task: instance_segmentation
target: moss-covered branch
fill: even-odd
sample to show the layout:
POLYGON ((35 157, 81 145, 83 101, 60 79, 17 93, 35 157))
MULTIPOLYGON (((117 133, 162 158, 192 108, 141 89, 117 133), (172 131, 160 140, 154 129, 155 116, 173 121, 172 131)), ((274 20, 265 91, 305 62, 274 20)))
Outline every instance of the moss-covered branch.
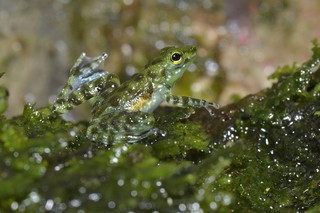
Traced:
MULTIPOLYGON (((167 136, 153 136, 135 144, 118 144, 108 147, 88 141, 84 136, 87 123, 73 124, 53 116, 49 109, 35 110, 31 105, 26 105, 23 115, 9 120, 0 115, 0 207, 1 211, 34 212, 44 211, 61 212, 78 212, 82 210, 89 212, 125 212, 131 210, 135 212, 188 212, 192 211, 197 212, 263 212, 272 210, 278 212, 306 211, 317 212, 320 208, 320 128, 320 120, 318 115, 320 110, 320 48, 314 41, 313 54, 310 60, 300 66, 296 65, 280 68, 271 76, 278 81, 270 88, 244 98, 238 102, 215 111, 215 116, 210 117, 205 110, 196 110, 190 119, 185 119, 192 109, 162 108, 155 113, 158 119, 158 128, 167 131, 167 136)), ((7 99, 1 96, 0 102, 1 114, 7 99)))

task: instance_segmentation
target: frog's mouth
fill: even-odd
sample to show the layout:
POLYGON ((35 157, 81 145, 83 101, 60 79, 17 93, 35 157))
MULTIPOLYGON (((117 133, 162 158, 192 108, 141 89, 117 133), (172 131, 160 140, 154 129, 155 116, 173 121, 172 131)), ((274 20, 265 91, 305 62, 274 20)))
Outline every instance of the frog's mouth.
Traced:
POLYGON ((185 66, 189 66, 195 58, 195 54, 190 57, 186 58, 184 64, 185 66))

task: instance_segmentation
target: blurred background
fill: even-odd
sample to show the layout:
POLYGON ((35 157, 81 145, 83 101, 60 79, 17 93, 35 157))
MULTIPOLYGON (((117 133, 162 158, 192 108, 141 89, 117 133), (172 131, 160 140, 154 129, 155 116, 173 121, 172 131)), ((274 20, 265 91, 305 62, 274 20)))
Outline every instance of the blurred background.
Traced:
MULTIPOLYGON (((156 0, 152 1, 134 0, 23 0, 0 0, 0 72, 6 72, 0 80, 0 84, 9 90, 9 107, 5 115, 9 117, 21 114, 25 102, 34 103, 40 107, 52 102, 67 80, 69 70, 82 51, 93 57, 105 52, 110 55, 104 66, 109 72, 118 74, 122 81, 143 69, 146 63, 158 54, 158 50, 168 45, 196 45, 198 49, 198 56, 193 64, 174 89, 175 94, 191 96, 217 102, 221 105, 225 105, 251 93, 255 93, 271 84, 267 78, 277 67, 295 62, 301 63, 310 56, 311 40, 320 37, 320 0, 257 0, 156 0)), ((84 119, 89 115, 87 106, 82 106, 73 113, 72 119, 84 119)))

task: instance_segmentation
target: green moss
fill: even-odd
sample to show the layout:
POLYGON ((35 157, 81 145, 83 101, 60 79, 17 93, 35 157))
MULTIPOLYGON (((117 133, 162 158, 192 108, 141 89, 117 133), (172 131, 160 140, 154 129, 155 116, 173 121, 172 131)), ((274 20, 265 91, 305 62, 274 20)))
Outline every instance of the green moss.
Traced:
POLYGON ((205 109, 198 110, 175 108, 160 108, 156 113, 158 128, 166 132, 165 136, 150 136, 140 143, 130 144, 117 144, 108 147, 88 141, 84 136, 87 123, 83 122, 73 124, 51 114, 49 107, 38 110, 27 104, 22 115, 9 120, 0 115, 0 155, 2 159, 0 163, 0 211, 31 212, 51 211, 56 212, 126 212, 130 210, 136 212, 232 212, 287 212, 304 211, 315 212, 319 211, 320 157, 319 149, 320 121, 318 115, 320 103, 320 68, 320 47, 314 42, 313 55, 310 60, 300 66, 296 65, 280 68, 272 76, 277 82, 270 88, 244 98, 236 103, 215 111, 215 116, 210 117, 205 109))
POLYGON ((158 121, 158 128, 165 132, 165 137, 159 136, 151 140, 152 147, 155 156, 160 159, 165 159, 172 158, 176 160, 183 160, 188 157, 192 160, 197 160, 191 158, 196 158, 203 153, 208 152, 209 137, 204 131, 200 124, 200 123, 187 121, 187 119, 192 112, 191 108, 184 109, 182 108, 176 108, 175 111, 170 113, 165 116, 160 113, 158 121))
POLYGON ((212 143, 216 149, 241 141, 247 151, 240 161, 234 161, 230 169, 235 185, 239 194, 238 201, 243 207, 246 203, 252 209, 259 212, 269 210, 282 211, 305 210, 318 204, 319 194, 315 186, 319 181, 319 134, 319 118, 315 115, 319 107, 319 89, 320 57, 318 44, 314 41, 313 55, 311 59, 300 66, 295 65, 278 69, 276 73, 271 76, 277 80, 272 87, 255 95, 249 96, 237 103, 225 108, 221 114, 227 115, 229 120, 223 122, 219 121, 221 125, 220 133, 214 132, 212 143))

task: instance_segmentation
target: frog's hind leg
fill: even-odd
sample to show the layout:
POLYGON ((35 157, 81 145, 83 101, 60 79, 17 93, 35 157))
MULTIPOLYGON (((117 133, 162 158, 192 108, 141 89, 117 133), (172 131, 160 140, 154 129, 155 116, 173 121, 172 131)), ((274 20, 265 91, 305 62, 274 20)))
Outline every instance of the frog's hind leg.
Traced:
POLYGON ((110 74, 103 75, 104 76, 81 85, 79 88, 74 88, 71 86, 66 85, 65 87, 59 95, 54 103, 52 108, 53 112, 57 113, 62 114, 72 109, 76 106, 94 97, 98 99, 99 97, 100 91, 104 90, 104 93, 111 93, 114 89, 120 85, 120 82, 117 76, 110 74))
POLYGON ((100 118, 93 119, 87 131, 87 138, 98 142, 102 142, 109 145, 113 143, 124 142, 133 143, 143 139, 151 134, 155 134, 160 132, 158 129, 154 128, 155 123, 155 119, 153 115, 148 113, 137 111, 121 111, 117 112, 109 113, 100 118))
POLYGON ((117 76, 110 74, 106 71, 101 68, 100 67, 102 63, 107 57, 106 53, 94 58, 88 57, 83 53, 77 60, 71 69, 69 78, 63 89, 59 94, 57 98, 52 107, 52 111, 59 114, 62 114, 72 109, 76 106, 94 97, 98 97, 101 92, 99 91, 104 91, 104 93, 111 92, 121 84, 117 76))

